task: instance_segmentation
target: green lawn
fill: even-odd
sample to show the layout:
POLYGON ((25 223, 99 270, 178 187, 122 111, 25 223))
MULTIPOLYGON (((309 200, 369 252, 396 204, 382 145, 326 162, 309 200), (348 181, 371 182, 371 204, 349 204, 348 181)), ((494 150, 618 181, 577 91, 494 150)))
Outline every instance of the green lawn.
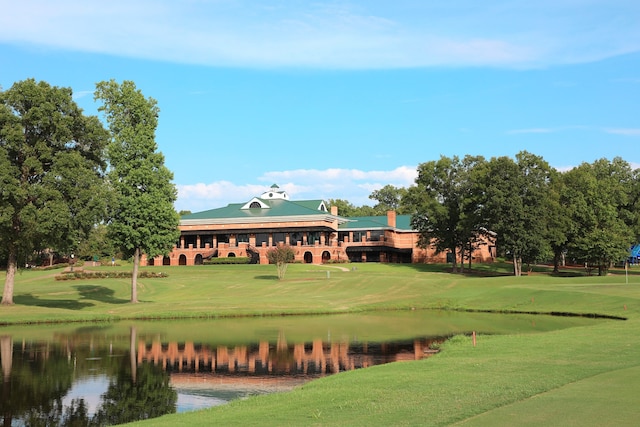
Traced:
MULTIPOLYGON (((640 273, 636 267, 626 279, 622 271, 605 277, 554 277, 541 271, 525 277, 447 274, 438 266, 359 264, 326 267, 296 264, 290 266, 284 281, 277 281, 275 266, 151 267, 169 274, 167 279, 140 279, 139 304, 128 304, 129 286, 127 279, 56 281, 51 271, 25 271, 16 278, 15 306, 0 308, 0 318, 3 323, 136 318, 205 317, 350 312, 373 310, 433 308, 602 315, 628 319, 605 322, 536 334, 479 336, 475 348, 470 337, 458 336, 443 345, 443 351, 434 357, 420 361, 384 365, 323 378, 288 393, 261 396, 194 413, 172 415, 138 424, 157 425, 449 425, 636 425, 640 385, 640 273)), ((492 266, 493 273, 505 271, 509 266, 492 266)))

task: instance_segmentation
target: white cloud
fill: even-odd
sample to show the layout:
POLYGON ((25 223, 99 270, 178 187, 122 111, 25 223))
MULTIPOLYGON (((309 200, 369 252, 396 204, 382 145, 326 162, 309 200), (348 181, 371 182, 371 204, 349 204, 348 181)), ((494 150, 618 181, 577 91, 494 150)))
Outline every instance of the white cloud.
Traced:
POLYGON ((168 61, 220 66, 352 68, 381 68, 447 66, 497 66, 524 67, 592 61, 640 50, 640 28, 637 24, 640 8, 636 3, 618 0, 594 0, 586 3, 569 0, 540 1, 515 7, 507 0, 494 0, 488 3, 469 0, 447 4, 398 0, 392 6, 380 1, 338 1, 302 2, 283 0, 269 7, 255 0, 228 1, 224 0, 177 2, 166 0, 113 0, 108 2, 67 0, 22 0, 18 2, 5 2, 0 19, 0 42, 52 47, 62 49, 168 61))
POLYGON ((178 185, 178 200, 175 207, 179 210, 200 211, 225 206, 230 203, 238 203, 245 202, 252 197, 260 195, 275 183, 283 190, 287 191, 293 199, 345 199, 357 206, 376 204, 367 197, 375 190, 389 184, 398 187, 408 187, 413 184, 417 175, 416 167, 403 166, 387 171, 365 171, 354 169, 341 169, 335 168, 323 170, 309 169, 302 169, 287 171, 276 171, 268 172, 257 179, 265 184, 239 184, 227 181, 219 181, 207 184, 202 183, 183 185, 178 185))

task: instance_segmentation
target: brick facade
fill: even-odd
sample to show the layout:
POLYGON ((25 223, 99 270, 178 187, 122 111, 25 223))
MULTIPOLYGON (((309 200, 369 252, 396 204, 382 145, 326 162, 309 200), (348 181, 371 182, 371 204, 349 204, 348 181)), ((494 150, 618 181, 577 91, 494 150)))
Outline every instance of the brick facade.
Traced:
MULTIPOLYGON (((230 205, 225 208, 184 216, 180 223, 181 236, 168 257, 142 258, 143 265, 193 265, 202 264, 204 259, 211 257, 248 257, 261 264, 267 264, 267 250, 279 244, 289 245, 294 249, 296 262, 313 263, 344 262, 439 263, 447 262, 447 253, 436 254, 432 248, 423 249, 418 247, 419 234, 410 227, 410 218, 389 210, 386 217, 348 218, 339 217, 336 206, 327 212, 322 201, 289 201, 286 193, 272 190, 243 205, 230 205), (307 208, 317 205, 316 209, 307 208)), ((473 252, 474 262, 489 262, 493 260, 493 246, 488 241, 473 252)))

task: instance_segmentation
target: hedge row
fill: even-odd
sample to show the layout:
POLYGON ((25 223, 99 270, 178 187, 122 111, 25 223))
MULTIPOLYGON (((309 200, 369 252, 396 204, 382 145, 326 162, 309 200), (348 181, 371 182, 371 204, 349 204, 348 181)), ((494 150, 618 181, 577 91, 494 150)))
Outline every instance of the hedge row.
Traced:
MULTIPOLYGON (((132 278, 132 271, 96 271, 94 272, 65 272, 55 276, 56 280, 68 280, 91 279, 101 279, 124 278, 132 278)), ((138 274, 138 278, 164 278, 169 276, 165 273, 161 272, 143 271, 138 274)))
POLYGON ((203 260, 203 264, 206 265, 231 264, 248 264, 252 258, 249 257, 211 257, 213 258, 203 260))
POLYGON ((58 269, 65 268, 69 266, 69 264, 67 263, 58 263, 60 264, 56 264, 49 266, 50 265, 38 267, 37 266, 38 270, 45 270, 43 271, 58 269))

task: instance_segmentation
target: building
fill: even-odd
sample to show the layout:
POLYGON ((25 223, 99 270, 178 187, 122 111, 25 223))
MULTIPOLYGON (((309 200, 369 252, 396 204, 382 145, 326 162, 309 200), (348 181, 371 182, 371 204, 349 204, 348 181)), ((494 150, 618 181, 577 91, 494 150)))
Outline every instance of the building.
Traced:
MULTIPOLYGON (((432 248, 422 249, 417 246, 419 233, 412 229, 410 215, 397 215, 395 211, 390 211, 384 216, 341 218, 335 206, 328 210, 324 200, 291 200, 286 192, 273 185, 267 192, 244 203, 229 204, 225 207, 189 214, 182 217, 179 226, 181 233, 180 239, 168 257, 159 257, 147 260, 143 257, 142 262, 148 265, 197 265, 212 257, 249 257, 253 263, 268 264, 267 251, 281 243, 294 248, 297 262, 312 263, 343 262, 376 262, 409 263, 447 262, 447 253, 436 254, 432 248)), ((492 246, 486 244, 480 246, 474 253, 474 262, 484 262, 492 260, 492 246)))

